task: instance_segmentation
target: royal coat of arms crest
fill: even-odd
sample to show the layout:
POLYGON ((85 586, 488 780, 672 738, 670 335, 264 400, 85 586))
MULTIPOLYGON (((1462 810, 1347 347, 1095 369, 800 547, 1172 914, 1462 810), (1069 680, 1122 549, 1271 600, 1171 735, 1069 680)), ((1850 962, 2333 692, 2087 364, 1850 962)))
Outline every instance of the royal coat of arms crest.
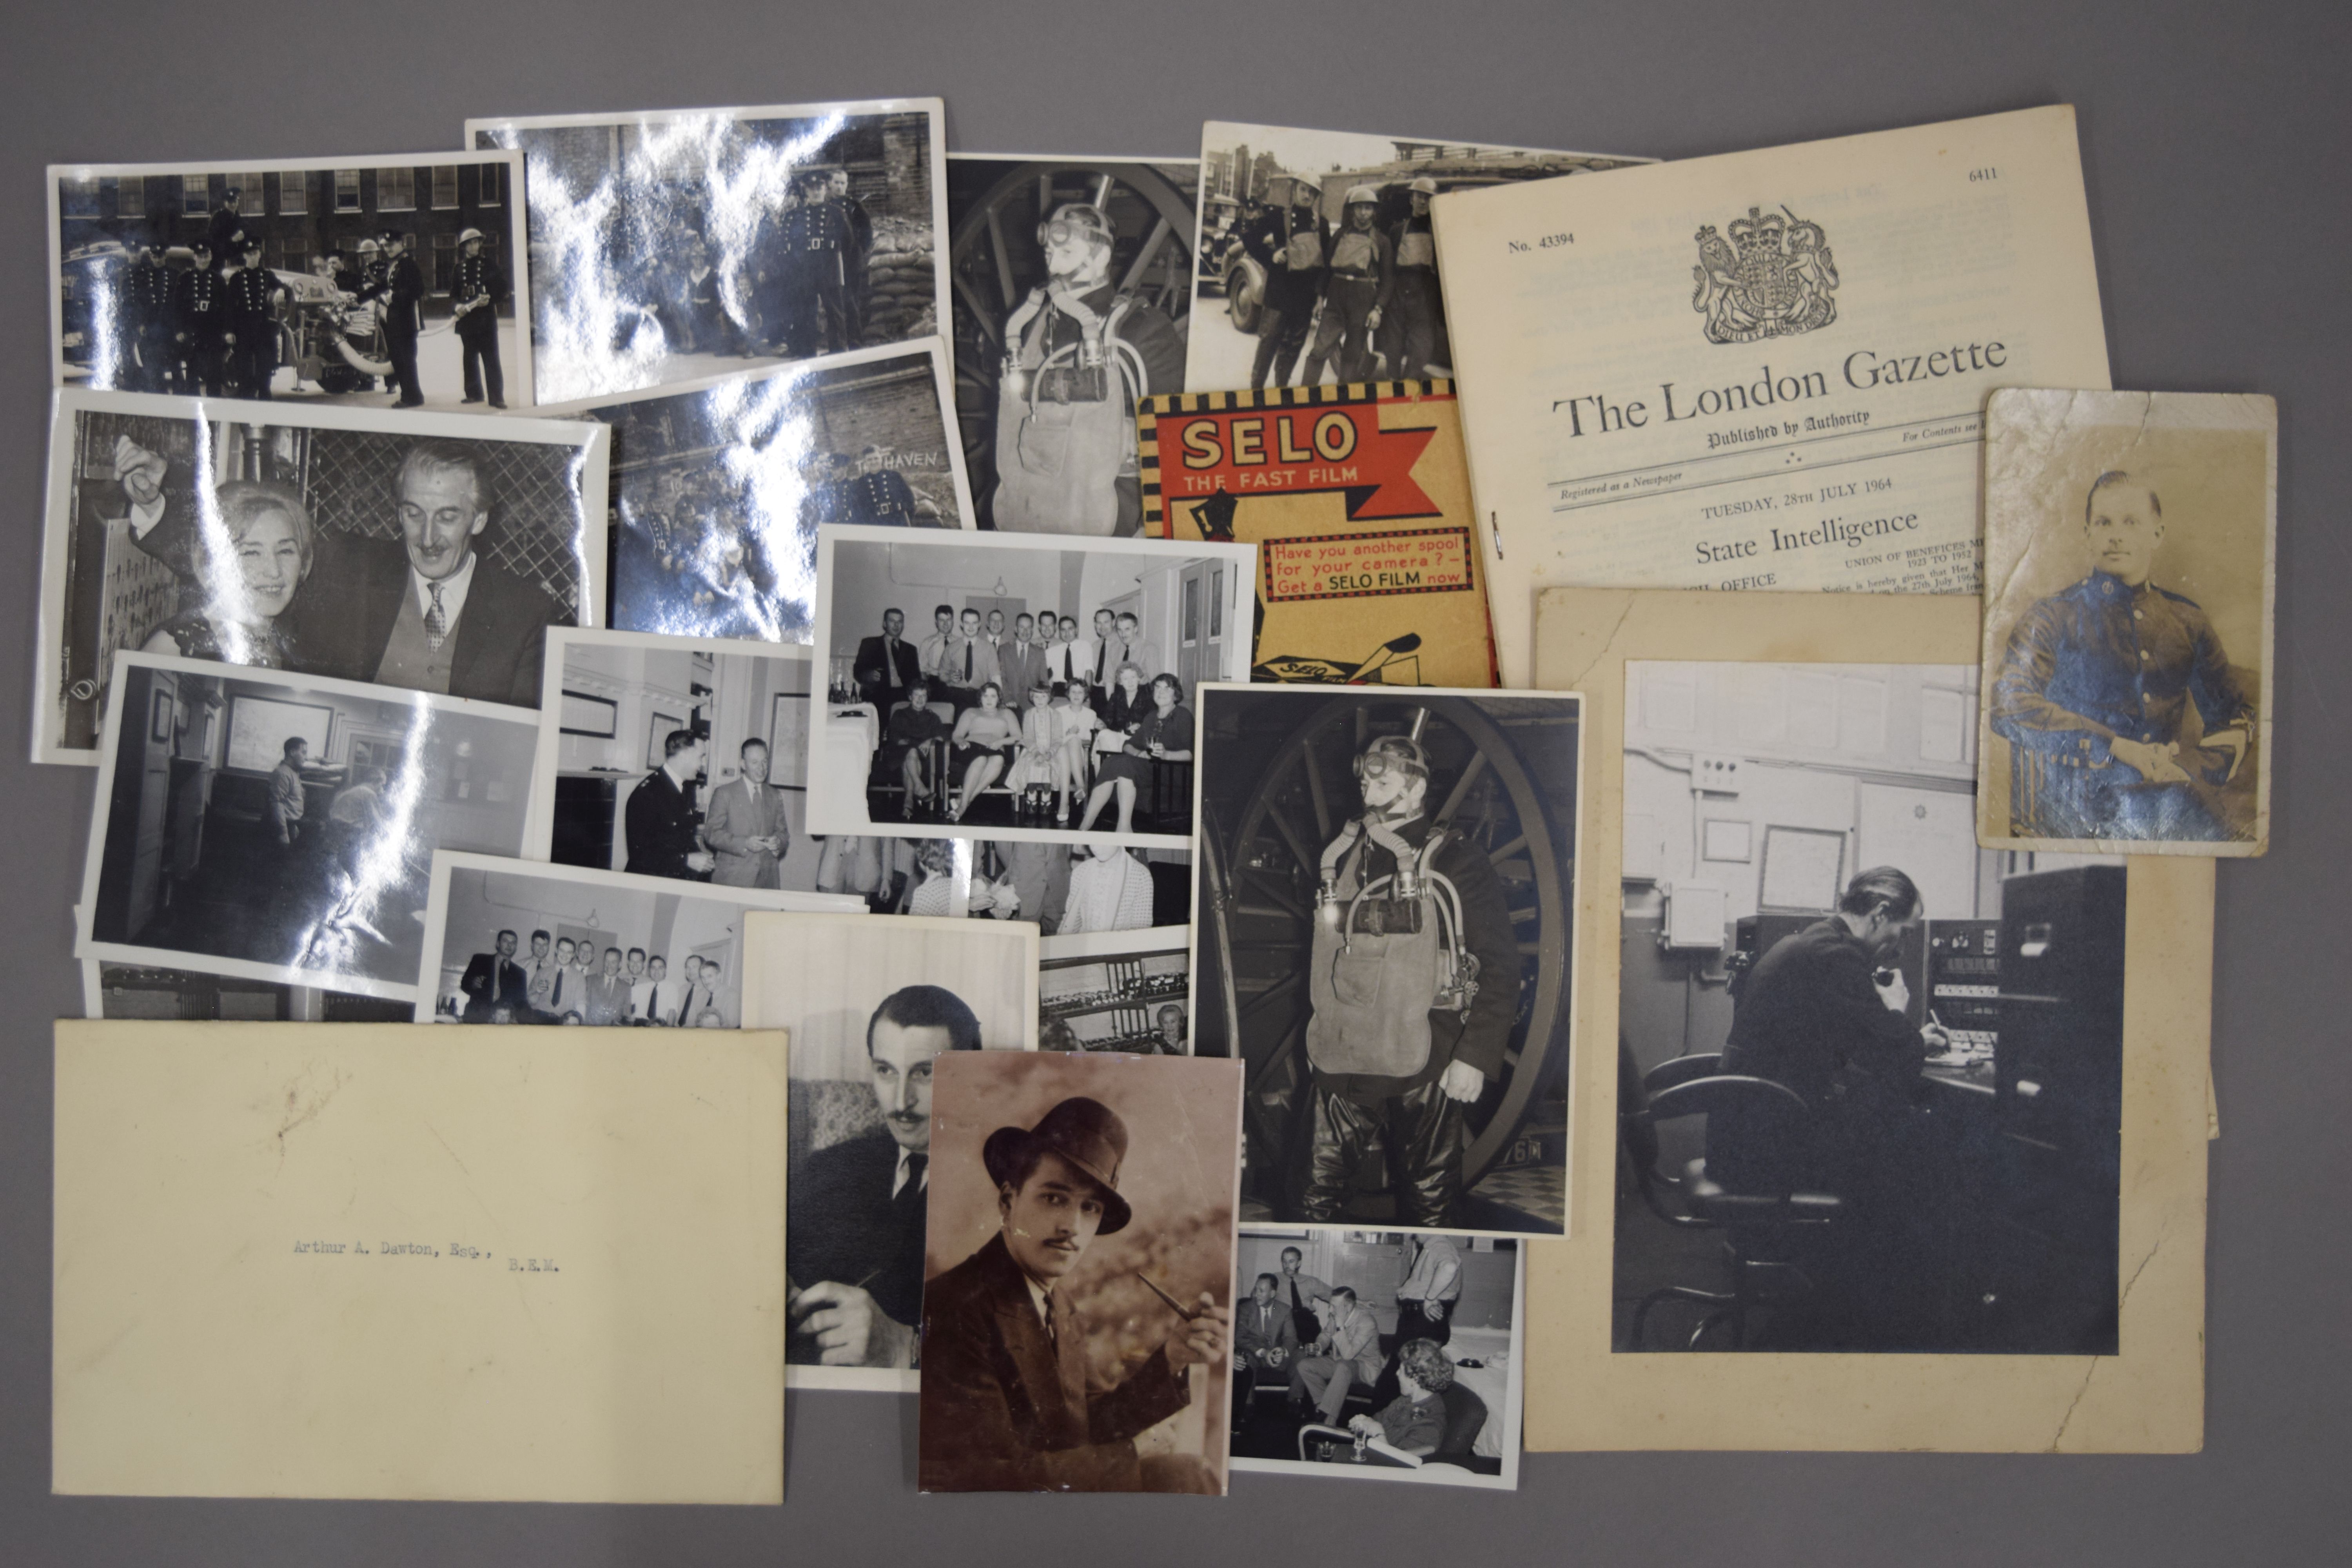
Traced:
POLYGON ((1822 226, 1799 218, 1784 205, 1780 213, 1763 213, 1757 207, 1728 225, 1728 242, 1710 225, 1699 229, 1693 309, 1704 314, 1706 337, 1716 343, 1738 343, 1806 332, 1830 324, 1837 318, 1833 294, 1840 280, 1822 226))

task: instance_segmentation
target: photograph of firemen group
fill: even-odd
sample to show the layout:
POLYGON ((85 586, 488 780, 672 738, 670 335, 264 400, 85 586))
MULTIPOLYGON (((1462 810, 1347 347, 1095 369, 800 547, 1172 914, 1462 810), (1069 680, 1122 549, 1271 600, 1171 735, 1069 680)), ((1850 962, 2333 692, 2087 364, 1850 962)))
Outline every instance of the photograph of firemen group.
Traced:
POLYGON ((528 283, 507 265, 520 230, 517 159, 503 153, 482 163, 181 170, 146 164, 54 169, 56 375, 60 383, 100 389, 263 400, 287 396, 364 406, 500 408, 530 402, 528 347, 516 342, 516 300, 528 283))
POLYGON ((935 334, 940 315, 934 260, 942 212, 938 100, 896 100, 846 105, 698 110, 665 114, 472 120, 465 129, 471 147, 520 151, 528 173, 532 274, 546 283, 534 292, 533 336, 540 402, 571 401, 723 374, 751 361, 796 360, 935 334))
POLYGON ((1307 385, 1451 376, 1451 356, 1438 281, 1430 203, 1443 192, 1610 169, 1645 160, 1212 121, 1204 125, 1199 247, 1186 384, 1192 389, 1307 385))

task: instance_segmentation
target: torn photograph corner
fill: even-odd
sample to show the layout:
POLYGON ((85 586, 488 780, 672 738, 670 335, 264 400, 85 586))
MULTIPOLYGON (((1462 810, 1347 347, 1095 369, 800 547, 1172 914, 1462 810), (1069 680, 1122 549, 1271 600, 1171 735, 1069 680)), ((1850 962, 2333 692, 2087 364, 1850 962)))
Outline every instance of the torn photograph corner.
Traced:
POLYGON ((952 330, 964 449, 982 529, 1126 537, 1140 531, 1145 496, 1129 426, 1136 402, 1184 388, 1199 176, 1199 161, 950 153, 947 163, 952 330))
POLYGON ((1303 386, 1410 380, 1452 375, 1454 360, 1439 285, 1430 202, 1441 193, 1601 172, 1653 160, 1213 121, 1203 125, 1200 174, 1199 262, 1193 284, 1185 386, 1193 390, 1303 386))
POLYGON ((1232 1468, 1243 1471, 1515 1489, 1518 1479, 1525 1344, 1524 1243, 1507 1237, 1373 1230, 1334 1231, 1251 1227, 1240 1233, 1233 1344, 1235 1386, 1231 1433, 1232 1468))
POLYGON ((520 855, 537 741, 536 713, 437 695, 166 656, 118 654, 81 894, 76 957, 411 1001, 417 996, 434 851, 457 848, 509 858, 520 855))
POLYGON ((543 632, 551 626, 599 624, 605 602, 606 432, 603 426, 513 416, 414 414, 68 389, 57 392, 49 435, 33 748, 36 762, 92 763, 115 652, 125 649, 224 661, 529 708, 540 701, 543 632))
POLYGON ((934 1062, 919 1424, 919 1486, 923 1491, 1164 1492, 1224 1494, 1233 1364, 1233 1286, 1243 1068, 1240 1062, 1104 1054, 948 1052, 934 1062))
POLYGON ((426 1023, 614 1027, 735 1028, 742 1026, 744 918, 753 910, 795 910, 857 916, 866 913, 861 900, 744 887, 685 885, 663 879, 443 851, 434 856, 415 1022, 426 1023))
POLYGON ((938 256, 946 222, 943 104, 935 97, 845 102, 467 120, 465 140, 472 149, 519 151, 524 165, 534 289, 532 336, 539 402, 562 402, 940 333, 949 289, 938 256))
POLYGON ((935 1068, 943 1052, 1033 1050, 1037 1041, 1036 930, 1025 924, 924 919, 856 921, 822 915, 755 913, 746 918, 743 1026, 790 1030, 788 1375, 792 1386, 913 1394, 917 1391, 935 1068))
POLYGON ((1242 1058, 1250 1070, 1244 1215, 1250 1223, 1559 1237, 1567 1229, 1568 1103, 1584 700, 1574 694, 1211 685, 1201 693, 1200 814, 1191 1025, 1196 1054, 1242 1058))
POLYGON ((1192 821, 1192 691, 1201 681, 1246 679, 1250 645, 1243 598, 1255 562, 1253 545, 1100 539, 1062 546, 1006 533, 941 534, 830 525, 819 535, 816 647, 825 661, 826 705, 811 743, 809 814, 814 831, 855 834, 905 824, 947 837, 1189 849, 1192 821))
POLYGON ((1985 509, 1986 601, 1979 832, 1985 843, 2035 849, 2249 857, 2265 854, 2269 839, 2278 415, 2271 397, 2245 395, 2002 389, 1988 402, 1985 509))
POLYGON ((813 630, 816 530, 824 522, 948 529, 971 528, 973 510, 956 426, 950 370, 940 341, 926 340, 544 407, 545 417, 593 420, 611 428, 610 534, 613 565, 609 626, 625 630, 805 644, 813 630))
POLYGON ((529 285, 520 156, 490 151, 232 163, 53 165, 47 170, 52 360, 58 386, 376 407, 528 406, 533 401, 529 285))
POLYGON ((1041 943, 1039 1048, 1050 1051, 1182 1056, 1192 1054, 1189 1017, 1191 931, 1185 924, 1045 937, 1041 943))

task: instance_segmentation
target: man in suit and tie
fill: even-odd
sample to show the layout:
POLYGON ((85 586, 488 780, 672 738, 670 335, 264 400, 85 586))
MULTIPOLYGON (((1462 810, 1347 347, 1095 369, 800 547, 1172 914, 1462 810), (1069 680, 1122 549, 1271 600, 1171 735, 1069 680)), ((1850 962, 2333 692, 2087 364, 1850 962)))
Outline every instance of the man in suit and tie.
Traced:
POLYGON ((1316 1307, 1331 1300, 1334 1293, 1328 1283, 1303 1271, 1303 1252, 1297 1247, 1285 1247, 1280 1256, 1282 1273, 1277 1281, 1277 1299, 1292 1313, 1297 1344, 1311 1344, 1321 1331, 1322 1322, 1316 1307))
POLYGON ((661 1026, 680 1026, 686 991, 685 983, 668 978, 666 955, 655 954, 648 959, 646 982, 638 988, 644 999, 640 1005, 640 1016, 654 1025, 661 1026))
POLYGON ((1160 663, 1160 650, 1143 638, 1139 616, 1130 611, 1117 616, 1116 625, 1121 661, 1136 663, 1142 671, 1147 681, 1166 668, 1160 663))
POLYGON ((1030 690, 1048 681, 1043 650, 1034 639, 1034 617, 1025 611, 1015 617, 1011 639, 997 649, 1001 682, 1007 707, 1026 707, 1030 690))
POLYGON ((496 953, 474 953, 460 982, 460 990, 467 998, 463 1021, 469 1023, 488 1022, 494 1008, 507 1007, 519 1016, 529 1006, 528 979, 524 967, 515 961, 518 933, 511 929, 498 931, 495 941, 496 953))
POLYGON ((792 1301, 788 1361, 796 1363, 912 1369, 921 1310, 933 1060, 944 1051, 981 1049, 980 1022, 963 1000, 941 987, 919 984, 894 991, 870 1015, 866 1035, 870 1080, 884 1128, 833 1144, 799 1161, 789 1183, 788 1275, 798 1292, 792 1301))
POLYGON ((959 716, 969 709, 978 706, 980 689, 992 682, 1001 682, 994 649, 986 642, 979 611, 968 607, 961 613, 955 633, 949 639, 942 654, 940 679, 945 684, 933 689, 950 702, 959 716))
POLYGON ((530 933, 531 954, 525 965, 527 976, 526 996, 530 1011, 550 1020, 560 1016, 563 1006, 559 995, 568 959, 551 951, 551 933, 542 929, 530 933))
POLYGON ((1001 1231, 969 1258, 927 1283, 919 1432, 920 1485, 924 1490, 1217 1491, 1217 1470, 1199 1455, 1138 1455, 1134 1436, 1186 1407, 1192 1395, 1186 1369, 1194 1363, 1217 1363, 1229 1355, 1228 1315, 1205 1290, 1190 1319, 1165 1313, 1123 1325, 1129 1336, 1165 1324, 1165 1341, 1115 1386, 1097 1392, 1088 1381, 1087 1321, 1058 1288, 1097 1237, 1117 1234, 1135 1217, 1118 1184, 1129 1141, 1122 1119, 1098 1101, 1077 1096, 1055 1104, 1032 1128, 1000 1127, 982 1144, 982 1162, 997 1192, 1001 1231))
POLYGON ((907 691, 923 674, 919 649, 904 638, 905 617, 901 610, 893 606, 883 613, 881 635, 862 637, 853 665, 853 674, 861 700, 872 705, 878 715, 887 718, 892 707, 906 700, 907 691))
POLYGON ((1318 1409, 1326 1424, 1339 1425, 1347 1393, 1355 1384, 1376 1384, 1383 1364, 1376 1322, 1370 1310, 1360 1304, 1351 1288, 1340 1287, 1331 1292, 1331 1321, 1309 1345, 1309 1353, 1297 1359, 1292 1365, 1289 1396, 1293 1408, 1304 1416, 1309 1404, 1318 1409))
POLYGON ((649 773, 631 793, 624 811, 627 872, 700 881, 714 868, 716 857, 703 848, 698 836, 699 822, 687 792, 703 766, 704 746, 692 731, 680 729, 665 736, 665 763, 649 773))
POLYGON ((716 857, 712 879, 714 885, 779 889, 781 860, 790 848, 791 837, 782 793, 767 782, 772 760, 767 743, 755 738, 745 741, 740 749, 741 773, 738 780, 712 790, 705 821, 705 842, 716 857))
POLYGON ((719 967, 715 961, 707 961, 698 955, 688 954, 684 964, 684 999, 679 1011, 679 1026, 693 1026, 704 1013, 716 1007, 715 986, 719 967))
POLYGON ((1262 1373, 1271 1377, 1286 1377, 1289 1362, 1295 1357, 1299 1342, 1289 1310, 1277 1300, 1278 1277, 1271 1273, 1260 1273, 1254 1283, 1251 1299, 1235 1313, 1234 1352, 1234 1381, 1232 1403, 1232 1426, 1237 1434, 1247 1422, 1257 1376, 1262 1373))
POLYGON ((623 1026, 629 1023, 631 985, 623 973, 623 953, 617 946, 608 946, 603 951, 601 973, 584 987, 583 1020, 586 1025, 600 1026, 623 1026))
POLYGON ((919 672, 927 679, 932 689, 937 692, 945 678, 945 663, 948 647, 956 637, 956 616, 952 605, 942 604, 934 607, 935 631, 922 639, 919 648, 919 672))

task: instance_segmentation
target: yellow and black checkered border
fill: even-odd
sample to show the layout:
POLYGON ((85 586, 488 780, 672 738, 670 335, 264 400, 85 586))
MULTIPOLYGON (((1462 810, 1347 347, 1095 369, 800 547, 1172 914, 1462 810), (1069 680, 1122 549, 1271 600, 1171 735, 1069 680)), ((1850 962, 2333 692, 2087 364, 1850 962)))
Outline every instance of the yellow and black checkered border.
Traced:
POLYGON ((1138 401, 1137 420, 1144 536, 1171 537, 1166 519, 1160 480, 1157 424, 1160 416, 1234 412, 1258 409, 1306 408, 1398 400, 1453 397, 1451 379, 1434 378, 1425 381, 1387 381, 1326 386, 1276 388, 1161 395, 1138 401))

